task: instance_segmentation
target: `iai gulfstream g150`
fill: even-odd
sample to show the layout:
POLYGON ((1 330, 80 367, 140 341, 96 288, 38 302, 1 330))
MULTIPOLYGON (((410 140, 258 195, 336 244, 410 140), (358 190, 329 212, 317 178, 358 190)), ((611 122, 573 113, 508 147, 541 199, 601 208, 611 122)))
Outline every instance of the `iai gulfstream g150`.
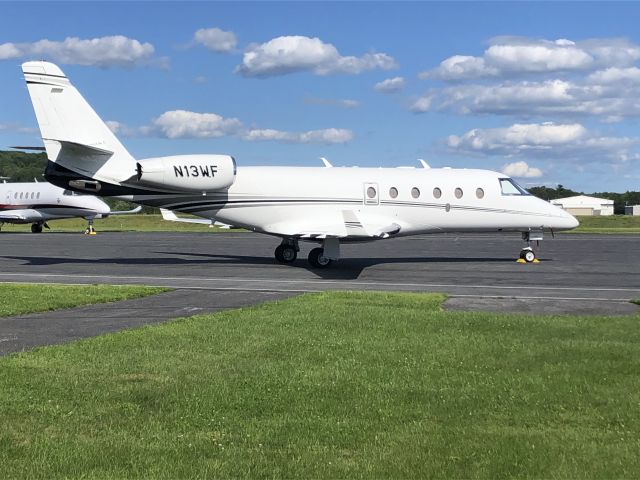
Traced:
POLYGON ((228 155, 186 155, 137 160, 133 158, 56 65, 45 62, 28 62, 22 66, 49 160, 45 173, 47 180, 62 187, 98 195, 121 197, 137 203, 183 212, 281 238, 282 242, 275 250, 275 258, 284 264, 296 260, 300 240, 320 244, 309 252, 310 265, 321 268, 340 258, 340 244, 346 242, 363 242, 410 235, 447 232, 521 232, 528 246, 521 251, 521 260, 529 262, 536 260, 530 241, 541 239, 544 231, 557 231, 575 228, 579 223, 570 214, 529 194, 513 180, 500 173, 485 170, 443 169, 272 167, 237 167, 234 158, 228 155))
POLYGON ((120 214, 137 213, 141 207, 126 212, 115 212, 103 201, 95 196, 84 194, 79 194, 69 189, 64 189, 46 182, 34 182, 26 183, 0 183, 0 228, 4 223, 19 224, 31 224, 31 232, 36 233, 41 233, 44 227, 49 228, 48 221, 71 218, 85 218, 88 222, 86 233, 95 233, 92 220, 120 214))

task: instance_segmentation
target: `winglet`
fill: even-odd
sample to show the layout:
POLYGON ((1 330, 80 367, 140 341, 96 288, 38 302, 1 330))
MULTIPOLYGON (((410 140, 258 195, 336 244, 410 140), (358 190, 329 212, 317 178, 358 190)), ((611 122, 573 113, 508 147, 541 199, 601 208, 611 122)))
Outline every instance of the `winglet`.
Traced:
POLYGON ((326 168, 330 168, 334 166, 324 157, 320 157, 321 160, 326 168))
POLYGON ((427 169, 431 168, 429 164, 424 160, 422 159, 418 159, 418 160, 421 164, 423 168, 427 169))

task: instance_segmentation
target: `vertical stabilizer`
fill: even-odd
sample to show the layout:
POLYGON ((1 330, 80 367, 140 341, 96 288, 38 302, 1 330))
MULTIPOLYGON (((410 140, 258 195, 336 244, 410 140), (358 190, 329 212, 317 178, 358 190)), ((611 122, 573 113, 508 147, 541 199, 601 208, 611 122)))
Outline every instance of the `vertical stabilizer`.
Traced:
POLYGON ((22 68, 49 160, 59 166, 72 171, 79 175, 110 182, 119 182, 127 179, 135 174, 135 160, 124 147, 64 74, 59 67, 51 63, 41 61, 25 62, 22 68))

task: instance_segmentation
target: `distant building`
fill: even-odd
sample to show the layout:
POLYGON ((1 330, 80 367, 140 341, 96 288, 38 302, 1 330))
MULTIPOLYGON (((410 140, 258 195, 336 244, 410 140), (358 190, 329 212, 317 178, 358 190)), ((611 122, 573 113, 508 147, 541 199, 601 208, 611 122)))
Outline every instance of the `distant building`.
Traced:
POLYGON ((625 215, 640 216, 640 205, 633 205, 631 206, 625 206, 625 215))
POLYGON ((606 216, 614 214, 614 201, 612 200, 582 195, 570 197, 552 200, 551 203, 560 207, 573 215, 592 216, 606 216))

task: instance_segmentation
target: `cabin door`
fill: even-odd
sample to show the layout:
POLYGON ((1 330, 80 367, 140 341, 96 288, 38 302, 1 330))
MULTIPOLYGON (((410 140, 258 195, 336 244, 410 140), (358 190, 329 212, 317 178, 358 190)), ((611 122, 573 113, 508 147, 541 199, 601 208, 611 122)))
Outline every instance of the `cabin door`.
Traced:
POLYGON ((364 197, 364 205, 379 205, 379 191, 377 183, 363 183, 364 187, 363 191, 364 197))

